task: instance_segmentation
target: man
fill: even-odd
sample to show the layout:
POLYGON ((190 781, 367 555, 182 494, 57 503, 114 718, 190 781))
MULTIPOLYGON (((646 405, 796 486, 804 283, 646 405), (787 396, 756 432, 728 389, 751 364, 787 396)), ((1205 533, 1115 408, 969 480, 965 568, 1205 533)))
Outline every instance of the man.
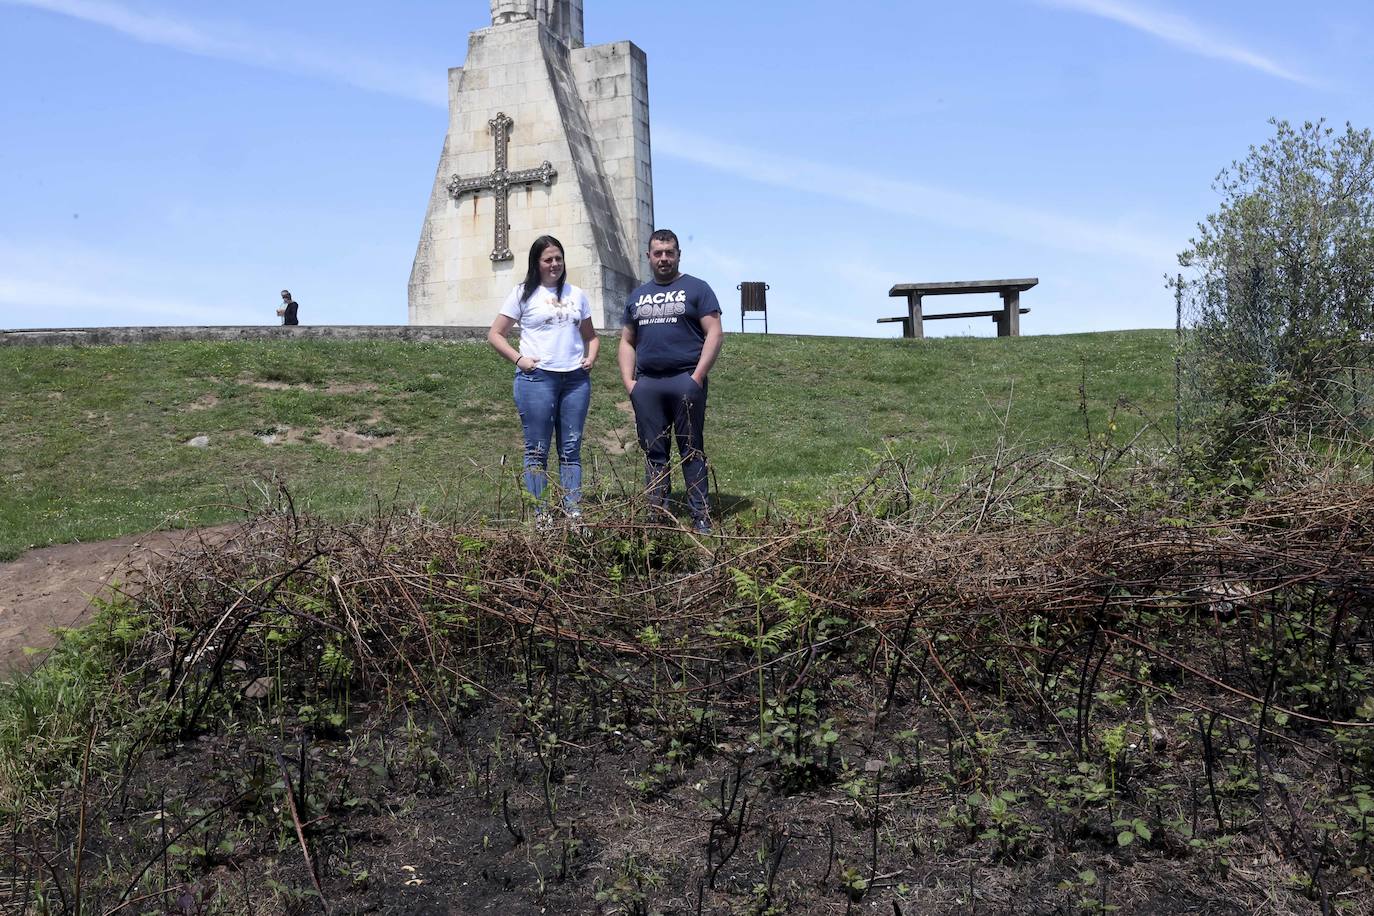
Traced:
POLYGON ((298 304, 293 299, 289 290, 281 290, 282 306, 276 310, 276 314, 283 317, 283 326, 294 326, 299 324, 298 317, 298 304))
POLYGON ((647 254, 654 279, 638 287, 627 300, 617 361, 635 413, 638 440, 646 456, 646 483, 651 511, 666 515, 670 484, 670 436, 677 441, 695 533, 711 533, 708 497, 707 461, 704 452, 704 424, 709 373, 720 352, 723 337, 718 300, 706 282, 680 272, 680 247, 676 234, 663 228, 652 233, 647 254))

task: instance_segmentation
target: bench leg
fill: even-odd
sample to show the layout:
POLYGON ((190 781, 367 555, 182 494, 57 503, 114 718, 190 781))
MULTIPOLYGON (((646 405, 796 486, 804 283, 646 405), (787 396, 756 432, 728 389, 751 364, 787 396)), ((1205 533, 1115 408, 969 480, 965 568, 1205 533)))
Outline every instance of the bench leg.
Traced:
POLYGON ((998 336, 1020 336, 1020 323, 1019 290, 1005 290, 1000 293, 1003 303, 1002 313, 997 319, 998 336))
POLYGON ((908 316, 904 324, 904 337, 918 339, 924 339, 923 327, 922 298, 919 294, 908 293, 908 316))

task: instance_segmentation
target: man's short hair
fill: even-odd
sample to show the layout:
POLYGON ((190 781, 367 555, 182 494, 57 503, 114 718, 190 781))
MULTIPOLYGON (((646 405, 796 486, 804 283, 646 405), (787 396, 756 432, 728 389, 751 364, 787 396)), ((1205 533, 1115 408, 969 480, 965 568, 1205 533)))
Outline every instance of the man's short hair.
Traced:
POLYGON ((284 298, 290 299, 291 293, 287 290, 283 289, 280 294, 284 298))
POLYGON ((671 242, 674 249, 680 250, 680 244, 677 236, 672 230, 666 229, 658 229, 653 232, 650 237, 650 247, 654 241, 663 242, 671 242))

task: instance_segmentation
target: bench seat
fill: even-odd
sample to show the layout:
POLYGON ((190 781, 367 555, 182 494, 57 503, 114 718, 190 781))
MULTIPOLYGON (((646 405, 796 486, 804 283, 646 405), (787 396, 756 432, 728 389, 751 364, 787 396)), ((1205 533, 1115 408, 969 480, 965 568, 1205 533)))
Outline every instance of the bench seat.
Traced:
MULTIPOLYGON (((997 310, 934 314, 922 314, 923 320, 950 319, 988 317, 996 321, 1003 315, 1002 309, 997 310)), ((909 328, 911 320, 909 316, 897 316, 876 319, 877 323, 902 323, 904 331, 904 336, 910 336, 906 329, 909 328)), ((1026 314, 1030 312, 1029 308, 1018 308, 1019 314, 1026 314)))

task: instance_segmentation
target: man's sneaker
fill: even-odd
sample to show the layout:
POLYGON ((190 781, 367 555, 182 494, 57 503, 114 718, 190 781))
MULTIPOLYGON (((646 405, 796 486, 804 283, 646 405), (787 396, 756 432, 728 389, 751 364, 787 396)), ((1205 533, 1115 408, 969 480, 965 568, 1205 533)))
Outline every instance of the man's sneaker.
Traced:
POLYGON ((708 536, 712 534, 712 526, 709 518, 703 517, 693 518, 692 527, 693 534, 708 536))

